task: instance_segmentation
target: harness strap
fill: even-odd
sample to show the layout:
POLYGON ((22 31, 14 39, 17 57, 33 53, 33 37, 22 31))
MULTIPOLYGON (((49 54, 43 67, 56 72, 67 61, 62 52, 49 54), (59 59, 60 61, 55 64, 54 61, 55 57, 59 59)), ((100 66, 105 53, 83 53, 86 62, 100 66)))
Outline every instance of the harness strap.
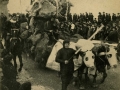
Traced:
POLYGON ((19 29, 18 29, 12 29, 10 30, 19 31, 19 29))
POLYGON ((12 39, 19 39, 16 37, 12 37, 12 39))
POLYGON ((103 60, 104 64, 106 62, 101 58, 98 56, 102 62, 103 60))
POLYGON ((19 39, 21 43, 21 39, 16 37, 12 37, 11 39, 10 37, 10 43, 12 39, 19 39))

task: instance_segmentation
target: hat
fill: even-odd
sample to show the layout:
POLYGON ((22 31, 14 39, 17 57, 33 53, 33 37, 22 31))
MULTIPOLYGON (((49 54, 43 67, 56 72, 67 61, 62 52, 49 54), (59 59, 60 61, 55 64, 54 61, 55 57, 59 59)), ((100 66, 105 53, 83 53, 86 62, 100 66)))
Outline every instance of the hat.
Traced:
POLYGON ((63 43, 63 48, 65 48, 65 44, 70 44, 70 41, 68 40, 64 40, 63 43))

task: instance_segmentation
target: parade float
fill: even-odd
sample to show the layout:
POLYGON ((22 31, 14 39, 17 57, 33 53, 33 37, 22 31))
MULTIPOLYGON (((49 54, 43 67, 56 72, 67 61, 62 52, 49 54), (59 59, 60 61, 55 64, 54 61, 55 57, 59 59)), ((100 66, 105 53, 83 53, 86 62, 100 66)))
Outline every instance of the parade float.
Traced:
POLYGON ((40 17, 47 18, 53 16, 51 15, 63 16, 67 14, 68 13, 70 13, 70 9, 72 5, 73 6, 68 0, 35 0, 32 4, 30 10, 27 11, 29 11, 31 16, 40 17))
MULTIPOLYGON (((67 14, 70 13, 70 7, 73 5, 67 0, 35 0, 32 5, 30 10, 29 11, 30 17, 31 15, 30 25, 30 29, 36 28, 34 26, 34 22, 38 22, 36 23, 37 28, 38 28, 42 31, 44 31, 45 25, 46 22, 51 19, 51 17, 55 16, 55 23, 58 24, 59 24, 59 20, 63 20, 63 21, 67 20, 67 14)), ((33 46, 31 46, 32 51, 34 54, 35 55, 34 60, 38 62, 39 63, 41 67, 47 67, 51 69, 59 71, 59 64, 55 62, 55 59, 57 51, 61 48, 62 48, 62 43, 65 38, 60 39, 50 45, 48 44, 53 40, 50 40, 50 36, 54 36, 53 33, 49 35, 46 34, 48 33, 44 33, 44 35, 39 34, 35 35, 35 33, 29 38, 32 42, 33 46)), ((84 39, 79 35, 77 35, 77 38, 71 37, 68 38, 71 40, 72 46, 70 47, 74 48, 76 47, 76 43, 79 44, 80 44, 81 41, 83 43, 82 46, 83 50, 89 50, 88 47, 91 49, 93 44, 95 46, 101 44, 101 41, 96 40, 92 40, 93 37, 100 31, 101 31, 104 26, 102 24, 101 27, 96 30, 96 31, 88 40, 84 39), (89 44, 91 44, 91 47, 89 47, 89 44), (87 46, 86 43, 89 43, 87 46)), ((117 47, 117 43, 111 43, 113 44, 107 43, 106 44, 112 48, 113 48, 117 47)), ((114 58, 116 54, 116 51, 114 51, 114 56, 113 54, 114 58)), ((50 29, 50 33, 52 32, 50 29)), ((68 35, 63 35, 65 36, 67 36, 68 35)), ((63 34, 63 33, 61 34, 62 36, 63 34)), ((76 50, 79 51, 79 50, 80 49, 76 50)), ((111 52, 110 52, 111 54, 113 53, 111 52)), ((117 60, 116 57, 115 60, 117 60)))

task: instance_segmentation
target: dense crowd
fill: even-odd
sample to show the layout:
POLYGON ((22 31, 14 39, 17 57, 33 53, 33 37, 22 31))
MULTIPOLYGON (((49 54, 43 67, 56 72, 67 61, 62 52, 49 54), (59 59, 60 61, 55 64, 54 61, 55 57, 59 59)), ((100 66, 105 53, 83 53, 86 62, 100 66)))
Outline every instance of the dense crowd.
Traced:
MULTIPOLYGON (((27 22, 30 30, 31 29, 32 33, 39 33, 43 32, 47 30, 54 30, 55 32, 60 31, 64 31, 68 34, 67 35, 71 36, 75 34, 79 34, 80 35, 84 37, 82 38, 88 39, 103 23, 104 27, 93 39, 100 40, 106 40, 114 42, 118 42, 118 34, 120 30, 120 13, 117 14, 117 15, 113 13, 112 17, 109 13, 102 12, 104 13, 99 12, 98 17, 99 18, 94 18, 94 15, 91 13, 88 14, 87 11, 85 14, 80 13, 80 15, 74 14, 75 15, 68 14, 67 16, 67 20, 60 20, 62 19, 57 20, 57 17, 54 16, 49 19, 48 18, 47 25, 45 23, 45 25, 41 30, 39 25, 42 23, 36 22, 32 22, 31 18, 32 18, 29 14, 23 15, 25 14, 18 14, 20 13, 15 14, 15 13, 11 15, 10 13, 9 15, 9 19, 7 20, 11 20, 11 18, 17 21, 18 22, 18 26, 16 27, 20 28, 21 23, 27 22), (31 26, 31 23, 33 23, 33 26, 31 26), (114 37, 114 38, 111 37, 115 36, 114 37)), ((11 32, 10 31, 8 28, 10 28, 10 26, 7 21, 7 25, 6 26, 5 21, 8 19, 6 18, 5 18, 4 14, 1 14, 1 20, 3 16, 4 17, 2 21, 3 25, 5 25, 5 27, 3 27, 2 34, 3 37, 6 38, 6 34, 11 32)))
MULTIPOLYGON (((0 56, 1 57, 0 62, 0 74, 1 78, 0 83, 0 90, 31 90, 31 82, 24 82, 22 85, 21 83, 17 81, 18 75, 18 71, 16 71, 16 69, 12 62, 13 58, 13 56, 10 52, 6 47, 4 48, 2 44, 2 41, 4 38, 5 42, 6 43, 7 43, 10 35, 11 35, 11 25, 9 21, 11 20, 11 17, 14 21, 14 17, 18 22, 17 18, 17 15, 15 14, 11 15, 10 14, 8 18, 2 13, 1 12, 0 19, 0 32, 1 36, 0 37, 1 41, 0 39, 0 48, 1 48, 0 50, 2 50, 0 56)), ((20 23, 18 24, 14 25, 18 27, 16 28, 19 28, 19 24, 21 23, 24 22, 28 21, 27 20, 25 16, 26 15, 20 15, 19 18, 22 18, 19 22, 20 23)))
POLYGON ((96 17, 95 19, 92 13, 89 13, 88 15, 87 11, 85 14, 81 14, 79 15, 75 14, 73 15, 73 19, 72 19, 70 14, 68 17, 68 21, 72 22, 72 25, 70 25, 75 27, 71 27, 72 34, 80 34, 80 35, 84 37, 82 38, 88 39, 101 25, 102 23, 104 26, 104 28, 92 39, 101 40, 106 40, 114 42, 118 42, 118 35, 119 37, 118 33, 120 30, 120 22, 119 24, 120 18, 120 14, 118 13, 117 15, 113 13, 112 17, 109 13, 104 14, 106 13, 104 11, 103 14, 100 12, 99 12, 97 20, 96 17))
MULTIPOLYGON (((67 17, 68 18, 62 19, 57 20, 57 17, 53 16, 50 20, 47 21, 47 25, 42 28, 44 28, 43 31, 48 30, 54 30, 54 31, 59 33, 60 31, 64 33, 63 34, 70 36, 75 35, 73 34, 78 34, 82 36, 82 37, 86 39, 90 38, 90 37, 101 25, 102 24, 104 25, 104 29, 103 27, 102 30, 92 39, 98 40, 102 40, 114 42, 118 42, 118 36, 120 36, 120 35, 118 35, 120 31, 120 14, 118 13, 117 15, 113 13, 112 17, 109 13, 107 13, 103 12, 103 14, 99 13, 98 18, 94 18, 93 14, 91 13, 88 14, 86 11, 86 14, 79 14, 81 15, 73 14, 75 15, 68 14, 67 17), (113 37, 114 35, 114 39, 113 37)), ((33 28, 38 28, 37 25, 33 28)))
MULTIPOLYGON (((40 23, 34 21, 32 25, 31 24, 32 20, 31 19, 32 17, 28 14, 21 14, 15 13, 11 15, 10 13, 8 18, 2 13, 1 12, 0 19, 1 22, 0 31, 3 40, 4 38, 5 40, 5 42, 7 48, 7 44, 6 43, 9 41, 9 37, 8 37, 11 33, 11 24, 9 23, 10 21, 12 22, 16 21, 17 23, 12 27, 17 28, 21 29, 20 28, 21 24, 27 22, 28 27, 25 28, 28 30, 29 30, 29 34, 34 34, 43 33, 43 32, 52 30, 59 35, 59 31, 64 32, 64 34, 70 37, 71 36, 75 34, 79 34, 80 35, 84 38, 86 39, 90 38, 97 29, 101 27, 101 24, 105 25, 104 26, 101 31, 98 32, 93 39, 96 40, 102 40, 109 41, 113 42, 118 43, 118 42, 120 38, 120 13, 117 14, 117 15, 113 13, 112 17, 109 13, 102 12, 104 13, 101 13, 99 12, 98 18, 94 18, 94 15, 91 13, 88 14, 87 12, 84 14, 81 13, 80 15, 74 14, 73 16, 70 14, 68 14, 66 19, 64 20, 58 20, 58 18, 54 16, 49 19, 42 29, 40 28, 39 27, 40 23)), ((12 55, 6 51, 3 51, 1 55, 3 59, 2 66, 3 75, 2 80, 2 84, 8 87, 10 89, 2 89, 5 90, 18 90, 18 87, 20 87, 20 89, 19 90, 31 90, 31 83, 28 82, 22 85, 18 82, 16 80, 17 73, 14 67, 11 62, 12 58, 12 55), (29 88, 27 89, 22 89, 24 88, 29 88), (9 75, 8 73, 9 71, 9 75)), ((17 36, 15 37, 19 37, 21 33, 19 32, 17 36)), ((62 37, 57 37, 57 39, 61 38, 62 37)), ((35 21, 35 18, 34 19, 35 21)))

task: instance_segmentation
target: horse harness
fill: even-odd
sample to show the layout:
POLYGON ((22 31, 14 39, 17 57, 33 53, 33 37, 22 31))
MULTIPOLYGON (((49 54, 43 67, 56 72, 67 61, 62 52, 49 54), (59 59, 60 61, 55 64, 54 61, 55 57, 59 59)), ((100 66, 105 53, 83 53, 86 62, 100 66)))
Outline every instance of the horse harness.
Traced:
POLYGON ((14 37, 18 37, 19 35, 19 29, 11 29, 11 36, 14 37))
POLYGON ((112 57, 112 55, 108 54, 107 53, 107 48, 105 46, 105 52, 101 52, 97 55, 99 59, 103 62, 104 62, 105 65, 105 61, 99 56, 101 56, 105 55, 106 58, 112 57))

